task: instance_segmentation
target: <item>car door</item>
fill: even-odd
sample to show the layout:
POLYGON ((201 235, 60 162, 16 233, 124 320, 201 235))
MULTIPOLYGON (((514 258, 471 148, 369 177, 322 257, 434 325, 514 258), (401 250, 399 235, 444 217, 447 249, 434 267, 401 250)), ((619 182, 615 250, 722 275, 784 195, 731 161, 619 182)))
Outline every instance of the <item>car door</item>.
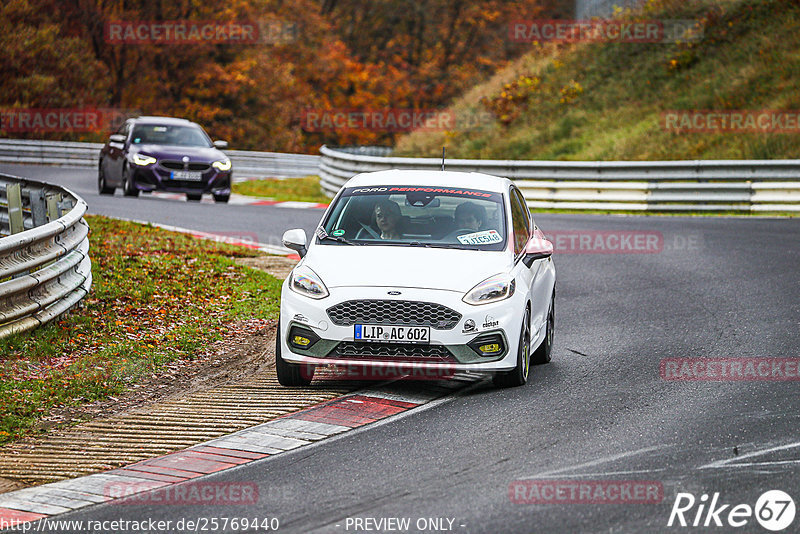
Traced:
POLYGON ((131 127, 131 121, 126 121, 118 130, 116 133, 124 136, 126 140, 125 144, 109 141, 108 146, 107 154, 104 160, 104 168, 106 179, 109 185, 121 186, 122 180, 122 171, 125 160, 125 151, 131 127))
POLYGON ((510 189, 512 224, 514 234, 515 268, 515 278, 529 289, 532 303, 531 312, 531 324, 532 342, 545 323, 549 306, 550 296, 554 281, 552 274, 550 259, 542 259, 534 261, 529 269, 522 260, 525 249, 533 234, 535 225, 524 197, 517 187, 513 186, 510 189))

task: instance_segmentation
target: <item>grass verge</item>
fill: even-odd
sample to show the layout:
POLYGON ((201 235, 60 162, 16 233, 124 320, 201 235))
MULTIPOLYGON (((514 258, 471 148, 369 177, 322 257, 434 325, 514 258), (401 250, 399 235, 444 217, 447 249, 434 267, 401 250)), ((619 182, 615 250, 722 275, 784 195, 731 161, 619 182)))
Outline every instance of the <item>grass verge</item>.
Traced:
POLYGON ((328 203, 332 200, 322 193, 319 176, 308 176, 301 178, 256 180, 233 184, 233 192, 239 194, 273 199, 277 201, 299 201, 323 203, 328 203))
POLYGON ((92 258, 93 288, 80 307, 57 322, 27 333, 0 340, 0 443, 13 440, 27 433, 52 410, 96 401, 123 393, 143 378, 157 374, 172 362, 197 358, 208 344, 221 338, 231 322, 247 319, 270 319, 278 316, 281 282, 266 273, 236 264, 233 258, 259 255, 250 249, 199 239, 155 227, 96 216, 86 216, 90 226, 90 253, 92 258))

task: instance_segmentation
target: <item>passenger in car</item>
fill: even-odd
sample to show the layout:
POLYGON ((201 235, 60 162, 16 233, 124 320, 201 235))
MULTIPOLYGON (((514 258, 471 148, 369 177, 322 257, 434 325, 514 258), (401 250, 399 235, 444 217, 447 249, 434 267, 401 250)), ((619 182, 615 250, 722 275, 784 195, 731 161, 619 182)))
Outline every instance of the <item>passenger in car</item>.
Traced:
POLYGON ((402 215, 399 205, 393 201, 386 199, 378 202, 375 206, 373 213, 374 219, 377 227, 381 233, 380 237, 383 239, 402 239, 402 234, 401 223, 402 215))
POLYGON ((457 229, 471 229, 477 231, 483 228, 487 219, 486 211, 484 207, 472 202, 467 201, 457 206, 455 213, 455 225, 457 229))

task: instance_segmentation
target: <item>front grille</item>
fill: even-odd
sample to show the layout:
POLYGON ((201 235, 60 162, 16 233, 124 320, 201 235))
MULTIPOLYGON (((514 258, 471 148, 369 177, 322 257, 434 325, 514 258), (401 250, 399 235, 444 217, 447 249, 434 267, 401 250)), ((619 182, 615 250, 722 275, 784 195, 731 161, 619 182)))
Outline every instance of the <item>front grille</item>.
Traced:
POLYGON ((375 324, 417 326, 427 326, 440 330, 449 330, 455 327, 463 316, 454 310, 439 304, 423 302, 391 300, 353 300, 341 303, 327 309, 328 316, 337 326, 350 326, 356 324, 375 324))
POLYGON ((173 161, 165 160, 160 163, 162 167, 173 170, 207 171, 210 167, 210 165, 205 163, 189 163, 185 166, 184 162, 177 161, 173 161))
POLYGON ((442 345, 427 345, 390 343, 340 342, 326 357, 333 358, 361 359, 411 362, 456 362, 451 353, 442 345))

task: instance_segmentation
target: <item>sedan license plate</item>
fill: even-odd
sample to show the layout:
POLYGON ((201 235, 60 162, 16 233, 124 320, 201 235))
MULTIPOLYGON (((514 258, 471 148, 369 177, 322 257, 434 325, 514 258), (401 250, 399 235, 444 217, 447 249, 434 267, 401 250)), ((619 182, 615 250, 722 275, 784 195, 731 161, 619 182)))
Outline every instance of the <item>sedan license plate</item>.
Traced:
POLYGON ((171 171, 171 179, 175 180, 196 181, 202 181, 202 172, 184 171, 171 171))
POLYGON ((354 327, 354 339, 357 341, 380 342, 394 342, 426 344, 430 343, 430 327, 424 327, 404 326, 382 325, 368 325, 356 324, 354 327))

